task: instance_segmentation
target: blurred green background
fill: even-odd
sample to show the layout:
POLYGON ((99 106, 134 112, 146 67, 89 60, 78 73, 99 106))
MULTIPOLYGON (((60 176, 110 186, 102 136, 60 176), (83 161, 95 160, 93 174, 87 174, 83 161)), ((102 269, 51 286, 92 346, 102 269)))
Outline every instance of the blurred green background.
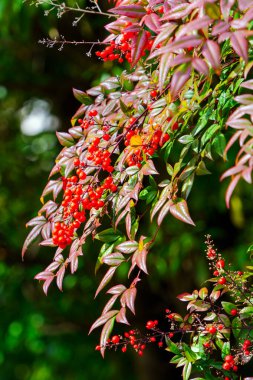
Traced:
MULTIPOLYGON (((93 54, 89 59, 86 47, 64 47, 63 52, 55 48, 50 49, 37 43, 43 37, 62 35, 71 40, 95 40, 103 35, 104 18, 87 17, 76 28, 72 27, 73 14, 65 15, 59 20, 54 12, 44 18, 43 9, 23 4, 21 0, 0 0, 0 9, 0 174, 0 380, 80 380, 101 379, 144 380, 180 378, 180 372, 169 366, 169 354, 154 347, 148 347, 143 358, 139 358, 135 353, 108 352, 104 361, 94 349, 99 337, 99 330, 87 337, 90 325, 99 314, 104 303, 103 295, 93 302, 93 296, 101 274, 94 276, 96 253, 90 242, 85 248, 78 272, 73 276, 67 276, 64 282, 64 293, 59 292, 53 284, 47 297, 42 292, 40 284, 33 280, 34 275, 50 263, 53 252, 46 248, 41 249, 35 244, 31 248, 22 263, 20 252, 26 234, 25 223, 34 216, 40 206, 39 199, 55 157, 60 149, 55 136, 55 129, 66 130, 70 127, 69 120, 79 105, 72 95, 72 88, 85 89, 109 75, 119 72, 122 68, 100 63, 93 54)), ((250 261, 246 251, 252 240, 252 192, 250 187, 242 184, 238 188, 233 199, 231 211, 225 209, 224 196, 227 183, 219 183, 219 178, 226 165, 221 162, 214 164, 210 162, 209 169, 213 172, 213 176, 199 177, 190 197, 190 208, 196 227, 190 227, 168 217, 149 257, 149 266, 153 272, 140 284, 135 325, 144 326, 146 321, 153 318, 163 321, 164 310, 167 306, 182 312, 182 305, 176 299, 176 295, 184 291, 191 291, 202 284, 209 274, 204 254, 204 234, 211 233, 217 245, 233 263, 241 268, 250 261)), ((150 227, 148 223, 143 227, 150 233, 150 227)), ((122 280, 123 273, 118 275, 118 281, 122 280)), ((71 5, 75 1, 66 1, 71 5)))

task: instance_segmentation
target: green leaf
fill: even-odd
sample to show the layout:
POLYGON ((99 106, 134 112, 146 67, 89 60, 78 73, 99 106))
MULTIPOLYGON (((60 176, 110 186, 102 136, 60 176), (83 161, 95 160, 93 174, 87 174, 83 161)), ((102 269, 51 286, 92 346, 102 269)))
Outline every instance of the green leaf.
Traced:
POLYGON ((223 301, 221 302, 223 309, 224 309, 226 313, 230 315, 231 314, 231 310, 233 309, 237 309, 237 306, 234 304, 229 302, 223 301))
POLYGON ((238 338, 240 335, 241 331, 242 323, 239 317, 237 317, 233 319, 232 324, 232 328, 233 336, 234 334, 235 338, 238 338))
POLYGON ((76 99, 81 103, 85 105, 91 105, 93 103, 93 99, 87 94, 84 92, 80 90, 78 90, 73 88, 73 94, 76 99))
POLYGON ((211 172, 207 169, 205 164, 204 161, 200 161, 200 162, 197 167, 196 172, 196 174, 200 176, 205 175, 211 174, 211 172))
POLYGON ((190 376, 192 370, 192 366, 191 362, 188 362, 184 365, 183 370, 183 374, 182 372, 183 378, 183 380, 188 380, 190 376))
POLYGON ((131 114, 132 107, 128 107, 120 98, 120 107, 122 111, 126 116, 130 116, 131 114))
POLYGON ((241 318, 252 318, 253 316, 253 307, 251 306, 247 306, 240 310, 239 315, 240 313, 241 318))
POLYGON ((56 132, 57 137, 61 145, 65 147, 69 147, 73 145, 74 145, 75 142, 73 138, 69 133, 63 132, 56 132))
POLYGON ((99 240, 103 242, 108 243, 116 241, 118 238, 122 236, 122 233, 118 230, 115 231, 113 228, 109 228, 95 235, 95 239, 99 240))
POLYGON ((177 140, 182 144, 189 144, 193 142, 194 141, 194 137, 191 135, 185 135, 181 137, 177 140))
POLYGON ((203 145, 211 139, 214 135, 220 128, 220 125, 216 124, 213 125, 206 130, 201 139, 201 144, 203 145))
POLYGON ((223 360, 227 354, 228 355, 230 352, 230 342, 224 342, 223 346, 222 347, 222 351, 221 353, 222 355, 223 360))
POLYGON ((226 159, 225 153, 226 141, 225 136, 222 134, 216 135, 212 143, 213 151, 217 154, 225 159, 226 159))
POLYGON ((177 355, 180 355, 181 353, 180 349, 178 347, 175 343, 170 340, 168 336, 165 336, 165 341, 167 345, 167 349, 166 350, 171 352, 177 355))

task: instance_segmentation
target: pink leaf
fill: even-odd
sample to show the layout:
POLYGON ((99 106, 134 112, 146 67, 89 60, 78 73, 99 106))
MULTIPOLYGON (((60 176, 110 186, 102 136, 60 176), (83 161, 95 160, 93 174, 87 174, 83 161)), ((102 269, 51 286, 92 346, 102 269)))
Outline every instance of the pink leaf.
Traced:
POLYGON ((116 321, 119 323, 121 323, 129 325, 129 322, 127 321, 126 314, 126 308, 124 307, 122 307, 116 317, 116 321))
POLYGON ((152 160, 148 160, 142 168, 141 171, 144 175, 155 175, 159 174, 156 169, 152 160))
POLYGON ((133 253, 138 248, 138 244, 137 242, 133 240, 129 240, 129 241, 124 242, 120 244, 116 247, 116 249, 123 253, 128 254, 133 253))
POLYGON ((137 289, 134 287, 131 288, 126 290, 124 294, 125 298, 126 306, 130 309, 133 314, 135 314, 135 300, 137 292, 137 289))
POLYGON ((166 53, 161 56, 159 67, 159 91, 162 92, 164 84, 167 78, 169 70, 171 66, 172 65, 170 65, 173 58, 173 57, 172 53, 166 53))
POLYGON ((37 237, 40 233, 43 226, 44 225, 35 225, 31 231, 29 233, 24 243, 22 251, 22 258, 23 258, 26 251, 28 247, 37 237))
POLYGON ((252 183, 252 167, 248 167, 250 168, 246 168, 242 173, 242 176, 245 181, 250 184, 252 183))
POLYGON ((65 272, 65 265, 63 265, 58 271, 56 274, 56 283, 60 291, 62 291, 62 285, 65 272))
POLYGON ((244 165, 237 165, 233 167, 224 172, 222 176, 221 175, 221 180, 222 180, 228 177, 236 174, 239 173, 246 168, 244 165))
POLYGON ((115 317, 112 318, 106 322, 102 330, 100 340, 100 348, 101 346, 100 352, 103 358, 104 356, 105 350, 107 341, 112 331, 114 325, 115 317))
POLYGON ((249 61, 248 60, 248 42, 243 32, 241 31, 237 31, 231 34, 231 44, 236 53, 241 57, 242 57, 245 62, 249 61))
POLYGON ((222 34, 229 31, 230 27, 228 23, 224 21, 218 21, 213 27, 212 31, 212 35, 214 36, 222 34))
POLYGON ((43 216, 38 216, 34 218, 29 221, 26 225, 28 227, 36 226, 37 225, 42 225, 40 226, 44 225, 47 221, 45 217, 43 216))
POLYGON ((160 25, 161 25, 159 16, 155 13, 152 13, 145 16, 144 15, 143 21, 148 28, 156 33, 160 27, 160 25))
POLYGON ((48 292, 48 289, 54 278, 54 275, 50 276, 52 277, 46 278, 48 279, 44 282, 43 286, 43 290, 46 296, 48 292))
POLYGON ((170 90, 172 98, 175 99, 175 98, 183 87, 190 77, 191 70, 189 66, 185 71, 180 70, 182 69, 177 69, 173 75, 172 79, 171 80, 171 88, 170 90))
POLYGON ((225 153, 227 153, 227 152, 239 137, 241 133, 241 131, 239 131, 235 133, 231 138, 227 144, 227 145, 225 149, 225 153))
POLYGON ((230 199, 235 188, 240 178, 240 174, 236 175, 230 183, 227 189, 226 194, 226 205, 228 209, 229 207, 230 199))
POLYGON ((103 288, 109 283, 113 276, 117 268, 117 266, 114 266, 108 269, 108 270, 101 281, 99 286, 95 294, 95 298, 103 288))
POLYGON ((192 61, 192 65, 194 69, 200 73, 200 74, 207 75, 209 74, 209 68, 205 61, 199 58, 194 58, 192 61))
POLYGON ((249 80, 245 82, 241 83, 241 84, 240 86, 248 89, 253 90, 253 79, 252 79, 250 80, 249 80))
POLYGON ((171 35, 175 29, 176 29, 177 25, 176 23, 166 23, 161 29, 160 33, 156 37, 152 46, 152 50, 154 50, 157 46, 158 45, 167 40, 168 40, 171 35))
POLYGON ((252 1, 250 0, 238 0, 239 8, 242 12, 243 11, 247 9, 252 5, 252 1))
POLYGON ((41 234, 43 238, 44 239, 46 240, 50 238, 51 234, 51 226, 52 226, 51 222, 47 222, 49 223, 46 223, 43 227, 41 231, 41 234))
POLYGON ((148 274, 146 262, 147 255, 149 251, 144 248, 143 250, 136 253, 135 256, 135 262, 136 264, 144 273, 148 274))
POLYGON ((194 32, 200 29, 206 28, 210 25, 212 20, 207 16, 203 16, 198 18, 197 18, 190 22, 183 24, 181 28, 177 34, 177 38, 190 33, 193 32, 194 32))
POLYGON ((124 257, 121 253, 117 252, 116 253, 112 253, 108 255, 106 255, 103 259, 102 257, 102 262, 110 266, 116 266, 120 265, 123 261, 125 261, 124 257))
POLYGON ((168 200, 162 208, 160 212, 157 220, 158 226, 160 226, 164 218, 168 213, 172 204, 173 204, 172 200, 168 200))
POLYGON ((207 40, 203 48, 202 53, 204 57, 208 60, 213 68, 216 69, 220 67, 220 61, 221 57, 220 54, 220 48, 217 42, 211 40, 207 40))
POLYGON ((170 207, 170 213, 176 218, 184 222, 195 226, 195 224, 191 218, 189 214, 187 203, 185 200, 182 200, 174 204, 170 207))
POLYGON ((178 51, 180 49, 185 49, 191 47, 195 47, 199 46, 202 41, 202 38, 195 36, 185 36, 181 38, 173 41, 174 42, 169 43, 165 46, 154 51, 148 58, 149 60, 152 59, 157 56, 165 53, 174 52, 178 51))
POLYGON ((102 315, 107 313, 112 307, 116 301, 119 295, 116 294, 112 296, 106 304, 102 312, 102 315))
POLYGON ((146 14, 146 10, 141 6, 132 4, 133 5, 123 5, 109 10, 109 12, 113 13, 114 14, 125 16, 132 18, 140 18, 146 14))
POLYGON ((223 15, 225 20, 228 21, 229 15, 230 15, 230 11, 235 2, 235 0, 221 0, 220 3, 221 11, 223 15))
POLYGON ((89 334, 95 329, 100 326, 104 324, 109 320, 115 316, 118 312, 118 310, 111 310, 104 314, 99 317, 92 325, 89 331, 89 334))
POLYGON ((147 32, 145 30, 141 30, 137 35, 133 37, 132 41, 131 52, 131 60, 132 58, 131 65, 134 67, 142 56, 142 52, 143 53, 146 46, 146 44, 148 40, 147 32))
POLYGON ((126 287, 125 286, 120 284, 121 285, 117 285, 111 288, 107 291, 108 294, 112 294, 119 295, 125 291, 126 289, 126 287))

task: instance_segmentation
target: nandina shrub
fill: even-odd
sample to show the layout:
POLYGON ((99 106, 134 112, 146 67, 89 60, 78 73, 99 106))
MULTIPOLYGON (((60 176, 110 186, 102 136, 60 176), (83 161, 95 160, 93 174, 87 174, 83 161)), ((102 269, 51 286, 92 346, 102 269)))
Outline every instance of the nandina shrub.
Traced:
MULTIPOLYGON (((253 305, 253 290, 252 286, 253 266, 248 266, 246 271, 239 271, 232 268, 231 264, 227 264, 220 253, 215 248, 210 236, 206 238, 206 255, 213 277, 207 281, 213 284, 211 289, 204 287, 191 293, 183 293, 177 296, 179 300, 187 303, 186 312, 184 316, 168 309, 165 310, 165 317, 168 323, 168 329, 164 331, 159 326, 159 320, 150 320, 146 322, 146 329, 148 333, 142 333, 137 329, 128 330, 122 335, 115 335, 105 343, 105 348, 110 349, 121 350, 123 353, 132 348, 140 357, 149 344, 157 344, 160 348, 164 347, 174 355, 170 362, 182 368, 183 379, 187 379, 196 374, 198 380, 211 379, 239 379, 242 368, 253 358, 253 323, 252 319, 253 305)), ((96 350, 101 350, 101 346, 97 346, 96 350)))
MULTIPOLYGON (((126 65, 119 76, 110 78, 85 92, 74 89, 74 96, 82 103, 72 119, 68 133, 58 131, 57 136, 63 148, 57 159, 41 198, 43 205, 37 217, 33 218, 27 225, 32 228, 24 244, 23 255, 31 242, 40 234, 42 238, 41 246, 56 247, 52 263, 35 278, 43 282, 43 288, 46 294, 51 283, 55 280, 61 291, 66 270, 75 273, 89 235, 103 243, 97 257, 96 272, 103 266, 108 267, 97 289, 96 295, 106 287, 122 264, 129 267, 127 284, 114 284, 106 293, 111 295, 101 314, 90 330, 103 325, 99 350, 103 355, 115 322, 127 324, 127 308, 133 313, 137 289, 143 273, 147 273, 147 258, 164 219, 168 214, 195 227, 188 208, 188 197, 194 186, 195 176, 211 174, 207 167, 210 160, 227 160, 227 151, 237 142, 238 152, 235 163, 228 161, 230 167, 220 179, 231 178, 226 194, 226 207, 240 178, 250 184, 253 161, 252 153, 253 107, 253 83, 251 77, 253 63, 252 48, 253 6, 251 0, 195 0, 190 2, 153 0, 119 0, 109 12, 102 12, 97 4, 97 10, 75 8, 80 13, 96 13, 113 17, 114 21, 105 26, 110 35, 101 43, 91 43, 102 47, 95 52, 98 59, 126 65), (142 217, 140 204, 144 204, 156 229, 153 236, 145 236, 142 232, 142 217), (111 227, 103 230, 103 224, 110 222, 111 227)), ((57 16, 74 9, 53 0, 36 0, 36 4, 48 4, 59 12, 57 16)), ((224 269, 222 258, 217 263, 218 287, 228 287, 227 278, 219 275, 224 269)), ((64 40, 43 40, 48 45, 78 43, 64 40)), ((189 378, 191 364, 187 364, 183 377, 189 378)), ((198 294, 199 300, 191 299, 192 305, 205 300, 198 294)), ((205 343, 207 331, 199 335, 205 343)), ((212 325, 215 329, 218 322, 215 315, 212 325)), ((218 335, 218 347, 225 344, 218 335)), ((213 347, 210 342, 210 353, 213 347)))

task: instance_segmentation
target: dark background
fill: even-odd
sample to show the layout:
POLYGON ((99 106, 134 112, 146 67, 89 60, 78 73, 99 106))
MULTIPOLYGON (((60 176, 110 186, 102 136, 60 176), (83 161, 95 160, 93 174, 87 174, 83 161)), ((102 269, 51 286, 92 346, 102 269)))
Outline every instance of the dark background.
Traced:
MULTIPOLYGON (((104 361, 94 349, 99 337, 99 330, 87 337, 90 324, 98 317, 105 301, 102 295, 94 302, 93 298, 100 276, 94 277, 94 267, 96 260, 96 250, 89 242, 85 248, 78 272, 73 276, 67 275, 64 281, 64 293, 59 292, 53 284, 47 297, 42 292, 40 284, 33 280, 34 275, 50 263, 53 252, 46 248, 40 249, 36 244, 32 246, 22 263, 20 252, 26 234, 25 223, 35 215, 40 206, 39 199, 55 157, 60 149, 55 136, 55 129, 66 130, 70 127, 69 121, 79 105, 72 95, 72 87, 85 90, 108 76, 121 71, 122 67, 112 67, 111 63, 103 64, 93 55, 90 59, 86 54, 89 49, 85 47, 64 47, 63 51, 58 51, 57 47, 49 49, 37 43, 41 38, 61 34, 67 39, 96 41, 98 37, 103 37, 105 18, 85 17, 76 28, 72 27, 73 14, 68 14, 57 20, 56 12, 51 12, 49 17, 44 17, 43 9, 23 3, 19 0, 1 0, 0 5, 0 207, 0 379, 11 380, 80 380, 101 379, 144 380, 180 378, 180 371, 169 365, 169 353, 150 346, 141 359, 134 353, 108 352, 104 361)), ((210 160, 208 167, 212 172, 212 176, 199 177, 189 200, 191 214, 196 223, 196 227, 187 226, 168 216, 149 257, 150 275, 141 283, 137 303, 137 315, 133 326, 144 326, 147 320, 154 318, 164 323, 164 309, 168 307, 180 312, 184 309, 175 296, 184 291, 191 291, 202 285, 209 273, 204 253, 204 234, 211 233, 217 245, 234 264, 241 268, 250 261, 246 250, 252 241, 252 192, 249 186, 241 184, 236 191, 230 212, 225 208, 224 195, 227 183, 220 183, 219 178, 226 166, 223 162, 213 164, 210 160)), ((151 233, 148 219, 144 228, 151 233)), ((124 272, 118 274, 118 281, 123 280, 124 272)))

